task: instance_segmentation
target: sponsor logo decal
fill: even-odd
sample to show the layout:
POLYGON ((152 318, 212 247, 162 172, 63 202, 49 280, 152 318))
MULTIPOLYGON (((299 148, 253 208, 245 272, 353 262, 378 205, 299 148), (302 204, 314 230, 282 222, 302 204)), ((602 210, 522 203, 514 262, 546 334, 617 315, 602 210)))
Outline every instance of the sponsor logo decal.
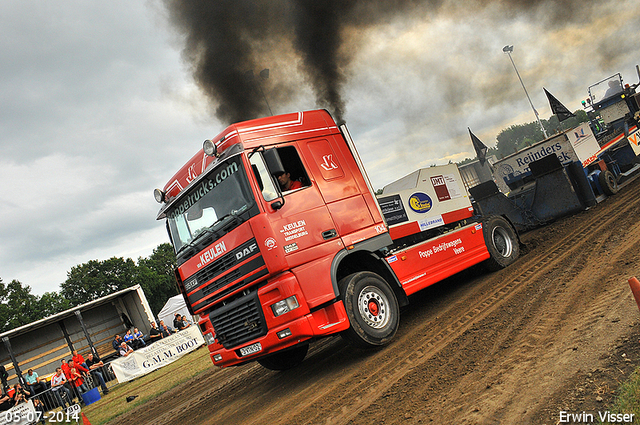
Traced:
POLYGON ((306 224, 305 220, 299 220, 299 221, 291 223, 284 225, 280 232, 284 235, 284 239, 286 242, 308 235, 308 233, 305 228, 306 224))
POLYGON ((431 210, 433 204, 431 198, 426 194, 421 192, 413 193, 409 199, 409 205, 412 210, 418 213, 425 213, 431 210))
POLYGON ((333 154, 328 154, 330 155, 324 155, 323 157, 323 161, 320 165, 324 170, 329 171, 330 171, 334 169, 338 169, 338 167, 335 163, 332 158, 333 154))
POLYGON ((245 257, 252 255, 258 248, 257 243, 253 243, 248 247, 245 248, 241 251, 236 252, 235 256, 237 261, 240 261, 245 257))
POLYGON ((433 217, 421 220, 418 221, 421 231, 425 231, 429 229, 443 225, 444 225, 444 221, 441 215, 436 217, 433 217))
POLYGON ((285 253, 288 253, 293 252, 299 249, 296 243, 292 243, 284 246, 285 253))
POLYGON ((204 266, 226 252, 227 250, 224 242, 222 241, 212 247, 200 255, 200 262, 196 267, 200 268, 204 266))
POLYGON ((271 250, 277 247, 277 243, 275 239, 271 237, 268 237, 264 242, 265 247, 270 251, 271 250))

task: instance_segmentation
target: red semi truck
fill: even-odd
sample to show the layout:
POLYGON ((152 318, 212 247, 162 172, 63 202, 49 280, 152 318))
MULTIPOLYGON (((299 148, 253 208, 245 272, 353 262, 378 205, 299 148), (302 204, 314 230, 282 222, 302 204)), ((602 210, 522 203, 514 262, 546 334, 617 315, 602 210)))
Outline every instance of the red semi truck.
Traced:
POLYGON ((170 179, 163 190, 156 189, 154 196, 162 205, 157 218, 164 220, 178 259, 177 284, 192 314, 200 315, 199 325, 205 337, 213 363, 223 368, 256 360, 268 369, 284 370, 303 361, 311 341, 338 333, 359 347, 385 346, 394 336, 399 326, 400 307, 408 303, 408 295, 483 261, 494 270, 514 262, 519 253, 518 237, 507 219, 497 216, 478 218, 474 212, 455 165, 419 170, 387 186, 378 201, 345 124, 338 126, 325 109, 269 117, 231 125, 213 139, 205 141, 202 149, 170 179), (287 180, 298 182, 289 187, 287 180))

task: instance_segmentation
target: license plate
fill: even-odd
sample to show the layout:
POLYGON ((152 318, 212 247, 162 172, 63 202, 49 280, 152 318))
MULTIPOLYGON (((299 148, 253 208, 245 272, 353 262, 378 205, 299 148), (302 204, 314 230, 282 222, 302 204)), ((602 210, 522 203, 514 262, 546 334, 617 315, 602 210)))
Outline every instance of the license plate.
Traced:
POLYGON ((241 348, 239 351, 240 351, 241 356, 246 356, 255 353, 259 352, 263 349, 262 348, 261 344, 258 342, 249 346, 241 348))

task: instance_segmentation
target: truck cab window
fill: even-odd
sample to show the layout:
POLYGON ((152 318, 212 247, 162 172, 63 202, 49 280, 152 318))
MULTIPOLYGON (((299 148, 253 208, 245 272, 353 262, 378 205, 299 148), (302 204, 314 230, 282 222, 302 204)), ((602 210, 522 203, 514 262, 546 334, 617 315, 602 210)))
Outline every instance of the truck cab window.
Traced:
POLYGON ((285 195, 295 190, 310 186, 311 185, 296 149, 292 146, 287 146, 276 149, 284 167, 285 172, 270 173, 264 160, 261 153, 257 152, 251 156, 250 161, 253 171, 265 201, 269 202, 278 198, 278 190, 275 185, 277 184, 281 192, 285 195))
POLYGON ((278 182, 283 193, 283 194, 310 186, 310 182, 299 155, 294 146, 277 147, 277 150, 285 170, 284 173, 281 172, 274 175, 278 182))

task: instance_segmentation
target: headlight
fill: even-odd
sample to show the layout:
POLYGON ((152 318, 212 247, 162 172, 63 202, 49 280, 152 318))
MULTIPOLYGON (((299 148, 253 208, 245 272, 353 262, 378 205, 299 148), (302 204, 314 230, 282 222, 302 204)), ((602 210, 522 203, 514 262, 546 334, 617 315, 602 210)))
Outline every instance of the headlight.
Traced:
POLYGON ((154 189, 154 196, 155 200, 159 203, 162 203, 165 199, 165 194, 162 190, 158 189, 154 189))
POLYGON ((206 155, 213 157, 217 156, 217 148, 214 142, 208 139, 203 142, 203 149, 206 155))
POLYGON ((207 345, 211 345, 215 343, 215 337, 212 333, 208 332, 206 333, 204 333, 205 340, 207 344, 207 345))
POLYGON ((271 304, 271 308, 273 312, 275 317, 277 317, 299 307, 299 304, 295 296, 291 296, 272 305, 271 304))

